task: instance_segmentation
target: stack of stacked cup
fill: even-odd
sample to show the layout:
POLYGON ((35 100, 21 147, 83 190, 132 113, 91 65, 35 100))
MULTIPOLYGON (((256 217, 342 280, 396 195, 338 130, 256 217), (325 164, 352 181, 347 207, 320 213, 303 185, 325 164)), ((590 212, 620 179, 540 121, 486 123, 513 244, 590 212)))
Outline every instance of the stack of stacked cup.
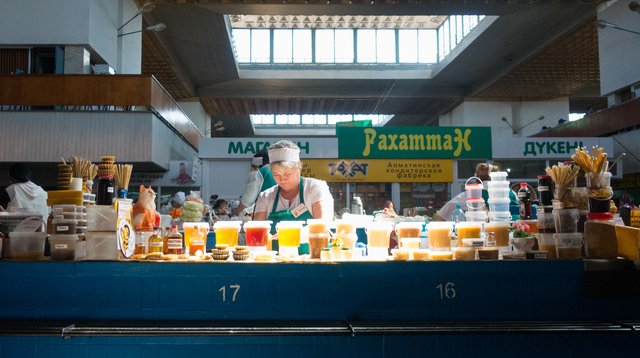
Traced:
POLYGON ((456 223, 456 232, 458 241, 455 255, 457 260, 470 259, 475 259, 476 254, 475 251, 485 246, 485 241, 482 234, 482 226, 487 217, 485 209, 485 203, 481 193, 484 188, 482 180, 476 177, 471 177, 465 182, 467 213, 465 214, 467 222, 456 223))
POLYGON ((489 220, 492 222, 507 222, 511 221, 511 214, 509 210, 510 199, 509 195, 510 191, 510 182, 506 180, 508 175, 507 172, 490 172, 491 181, 488 182, 488 189, 489 197, 488 201, 489 207, 489 220))
POLYGON ((510 198, 510 183, 507 179, 507 172, 500 171, 490 173, 491 181, 487 182, 489 198, 488 200, 489 208, 489 222, 485 226, 485 232, 492 232, 495 239, 496 245, 501 251, 506 251, 509 246, 509 229, 511 218, 511 214, 509 210, 510 198))

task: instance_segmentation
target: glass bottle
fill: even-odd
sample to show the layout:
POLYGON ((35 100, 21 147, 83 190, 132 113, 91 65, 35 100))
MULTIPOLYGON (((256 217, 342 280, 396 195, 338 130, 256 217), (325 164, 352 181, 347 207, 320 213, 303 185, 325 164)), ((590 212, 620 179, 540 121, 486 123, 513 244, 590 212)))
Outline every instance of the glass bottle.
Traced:
POLYGON ((135 235, 136 235, 135 240, 135 245, 134 254, 146 254, 146 246, 145 233, 143 232, 136 232, 135 235))
POLYGON ((168 241, 167 245, 168 247, 168 254, 182 254, 183 248, 183 239, 182 235, 178 231, 178 225, 173 225, 169 234, 168 235, 168 241))
POLYGON ((115 194, 115 190, 113 178, 113 175, 105 175, 99 177, 98 186, 96 196, 96 205, 112 205, 115 194))
POLYGON ((532 219, 532 209, 531 196, 531 192, 528 187, 527 183, 521 183, 518 192, 518 197, 520 208, 520 220, 528 220, 532 219))
POLYGON ((148 253, 162 253, 163 249, 163 240, 159 232, 160 232, 160 228, 158 227, 154 227, 153 230, 153 234, 149 237, 148 244, 148 253))
POLYGON ((162 229, 163 248, 163 254, 168 254, 168 239, 170 232, 171 228, 169 227, 164 227, 166 228, 162 229))

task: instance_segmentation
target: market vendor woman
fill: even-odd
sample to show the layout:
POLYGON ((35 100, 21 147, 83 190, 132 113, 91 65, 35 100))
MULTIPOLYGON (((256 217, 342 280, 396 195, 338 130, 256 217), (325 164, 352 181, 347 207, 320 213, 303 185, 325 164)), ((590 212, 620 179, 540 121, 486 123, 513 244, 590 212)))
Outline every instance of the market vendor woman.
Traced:
POLYGON ((283 140, 275 143, 269 147, 270 168, 277 185, 260 193, 256 203, 254 214, 254 220, 269 220, 273 221, 272 229, 278 221, 305 221, 312 218, 321 218, 329 220, 333 220, 333 200, 327 182, 312 178, 305 178, 301 176, 302 164, 299 157, 300 149, 294 142, 283 140))

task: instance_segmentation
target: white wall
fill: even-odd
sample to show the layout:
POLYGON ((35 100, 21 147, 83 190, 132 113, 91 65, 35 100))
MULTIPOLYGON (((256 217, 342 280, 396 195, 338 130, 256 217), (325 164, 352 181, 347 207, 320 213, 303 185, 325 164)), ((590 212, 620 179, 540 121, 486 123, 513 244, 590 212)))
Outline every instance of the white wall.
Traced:
MULTIPOLYGON (((607 95, 640 81, 640 67, 637 62, 640 57, 640 35, 630 33, 607 27, 603 29, 598 29, 599 58, 600 66, 600 91, 602 95, 607 95)), ((629 1, 613 1, 602 7, 597 19, 607 21, 623 28, 635 31, 640 31, 640 14, 630 11, 628 7, 629 1)))
MULTIPOLYGON (((116 28, 137 13, 137 8, 133 0, 57 0, 53 1, 37 0, 2 0, 0 7, 0 46, 63 46, 67 45, 82 46, 90 50, 95 58, 101 58, 115 69, 117 73, 128 74, 139 74, 141 70, 141 34, 136 34, 118 38, 116 28)), ((124 28, 129 32, 141 29, 141 17, 138 17, 124 28)))
POLYGON ((547 101, 525 102, 496 102, 466 101, 455 108, 449 113, 440 117, 439 122, 440 126, 488 126, 492 128, 492 140, 505 136, 514 137, 527 137, 539 132, 543 126, 553 127, 557 125, 560 118, 568 119, 569 109, 569 100, 565 97, 547 101), (514 134, 508 124, 500 119, 504 116, 512 126, 517 129, 530 123, 534 122, 514 134), (540 116, 544 116, 543 120, 537 121, 540 116))
POLYGON ((178 102, 178 106, 182 109, 196 126, 203 134, 206 133, 207 129, 210 128, 207 124, 210 122, 210 118, 202 106, 199 101, 182 101, 178 102))
POLYGON ((238 199, 244 190, 246 183, 246 178, 251 168, 250 157, 242 160, 238 159, 224 161, 226 160, 206 160, 203 162, 202 185, 201 189, 203 198, 208 198, 213 194, 218 194, 221 198, 230 199, 238 199))

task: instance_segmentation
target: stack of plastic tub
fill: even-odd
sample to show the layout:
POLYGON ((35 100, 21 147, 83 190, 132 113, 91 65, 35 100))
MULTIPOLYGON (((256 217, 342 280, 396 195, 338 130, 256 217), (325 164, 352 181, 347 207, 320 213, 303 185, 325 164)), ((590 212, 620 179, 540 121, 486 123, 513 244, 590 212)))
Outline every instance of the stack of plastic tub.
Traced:
POLYGON ((476 177, 470 177, 465 184, 467 209, 466 216, 468 222, 485 222, 486 220, 485 202, 482 196, 483 185, 482 180, 476 177))
POLYGON ((509 199, 510 187, 510 183, 507 179, 507 172, 493 172, 489 174, 492 180, 487 183, 489 196, 488 202, 489 206, 489 221, 503 222, 507 222, 511 221, 511 215, 509 209, 510 197, 509 199))
POLYGON ((509 247, 509 230, 511 218, 511 214, 509 210, 510 198, 510 183, 507 179, 507 172, 500 171, 490 173, 491 180, 487 184, 489 197, 488 201, 489 207, 489 222, 485 226, 485 232, 492 232, 497 246, 501 252, 508 251, 509 247))

